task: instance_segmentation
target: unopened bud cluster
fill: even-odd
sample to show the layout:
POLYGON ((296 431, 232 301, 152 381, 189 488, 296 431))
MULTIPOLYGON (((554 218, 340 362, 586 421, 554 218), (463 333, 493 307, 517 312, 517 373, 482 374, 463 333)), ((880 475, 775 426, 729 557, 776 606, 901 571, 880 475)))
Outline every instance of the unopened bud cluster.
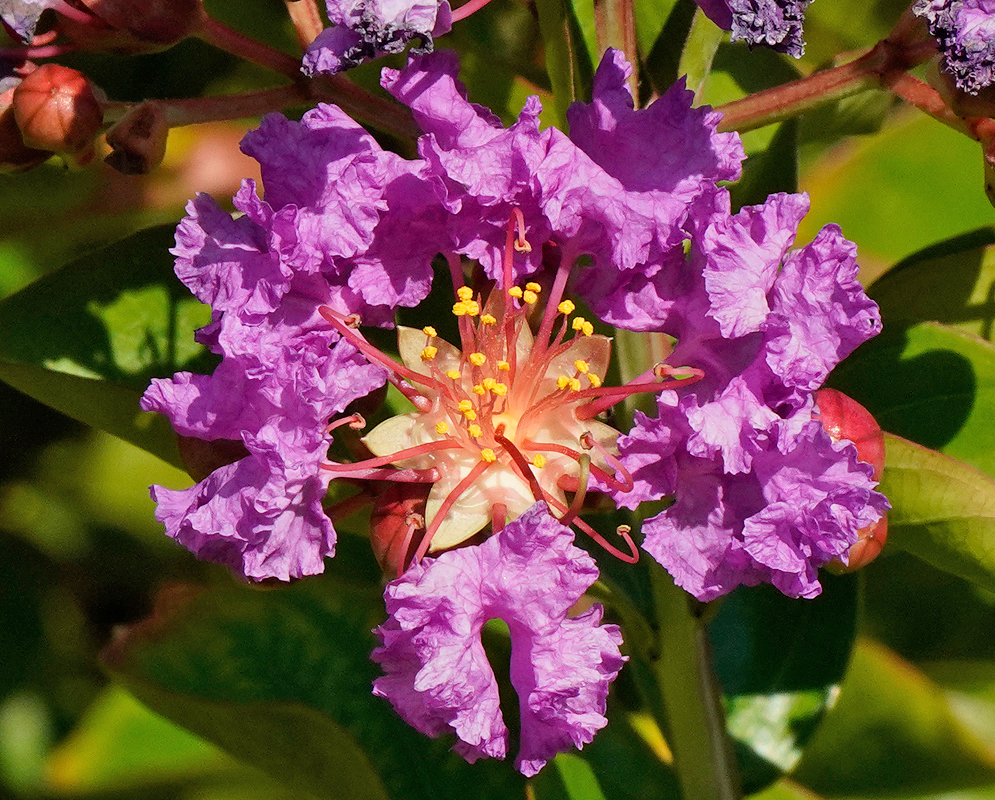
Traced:
POLYGON ((56 64, 47 64, 34 68, 29 68, 15 86, 0 94, 0 170, 9 172, 31 168, 41 163, 53 154, 59 154, 69 162, 78 165, 89 163, 95 155, 94 143, 103 125, 103 114, 97 90, 80 71, 56 64))

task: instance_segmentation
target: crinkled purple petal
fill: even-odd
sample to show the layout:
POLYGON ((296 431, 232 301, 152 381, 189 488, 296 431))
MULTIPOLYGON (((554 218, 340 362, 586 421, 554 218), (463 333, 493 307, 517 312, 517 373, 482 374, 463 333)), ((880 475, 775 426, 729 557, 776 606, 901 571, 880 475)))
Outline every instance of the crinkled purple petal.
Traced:
POLYGON ((718 435, 711 428, 721 421, 682 411, 695 408, 693 401, 684 400, 676 407, 672 401, 661 402, 657 420, 639 417, 631 434, 619 442, 622 462, 642 471, 643 485, 652 486, 653 479, 676 500, 668 509, 645 523, 643 548, 671 573, 677 583, 703 602, 731 591, 737 586, 769 582, 791 597, 813 597, 821 591, 817 569, 845 552, 855 542, 858 530, 875 522, 888 506, 884 497, 875 491, 870 467, 857 461, 855 448, 848 442, 834 443, 816 420, 800 424, 762 414, 750 423, 749 414, 726 405, 731 414, 718 435), (723 432, 730 441, 738 433, 743 450, 750 454, 750 472, 732 472, 743 463, 729 462, 728 450, 698 446, 694 455, 689 445, 695 438, 717 440, 723 432), (663 466, 658 473, 677 477, 672 490, 645 460, 655 441, 663 466), (794 435, 780 436, 778 428, 793 425, 794 435), (639 442, 634 461, 628 443, 639 442))
POLYGON ((857 280, 856 245, 844 239, 838 226, 828 224, 810 244, 787 255, 783 268, 775 281, 771 297, 772 313, 765 324, 766 358, 771 369, 788 386, 814 390, 821 386, 832 369, 859 345, 881 331, 881 321, 877 305, 867 297, 857 280))
POLYGON ((722 28, 732 32, 732 41, 742 40, 751 46, 756 45, 768 46, 779 52, 787 53, 797 58, 803 54, 804 44, 802 25, 805 11, 813 0, 695 0, 706 15, 722 28))
POLYGON ((409 42, 417 40, 418 44, 411 51, 416 54, 431 52, 434 46, 434 38, 446 33, 452 28, 451 10, 448 2, 436 0, 327 0, 326 4, 330 21, 335 26, 322 32, 309 47, 303 61, 302 70, 308 76, 319 74, 334 74, 387 54, 402 52, 409 42))
POLYGON ((734 133, 717 133, 721 115, 707 107, 692 108, 693 95, 680 80, 646 109, 636 110, 626 80, 631 70, 620 51, 608 50, 595 73, 592 103, 573 103, 568 112, 571 140, 631 192, 658 192, 685 205, 718 180, 738 180, 745 155, 739 136, 734 133))
POLYGON ((712 306, 708 314, 719 322, 723 337, 734 338, 758 331, 770 312, 767 297, 784 257, 794 240, 798 225, 809 209, 808 195, 803 194, 774 194, 762 205, 742 208, 736 215, 716 214, 714 223, 704 233, 702 245, 708 259, 703 272, 705 283, 712 306))
POLYGON ((507 746, 507 730, 500 712, 497 686, 481 642, 481 629, 489 619, 505 620, 512 636, 511 679, 520 699, 522 734, 517 766, 524 775, 533 775, 558 752, 587 744, 606 722, 604 715, 608 687, 626 659, 620 654, 621 635, 616 625, 600 625, 600 606, 572 619, 566 614, 599 574, 591 557, 573 545, 573 533, 550 516, 544 505, 538 504, 480 545, 449 551, 414 566, 388 586, 385 596, 389 618, 376 632, 383 644, 372 655, 387 674, 374 682, 374 693, 387 698, 408 724, 433 737, 451 730, 459 739, 455 749, 470 762, 482 756, 504 757, 507 746))
POLYGON ((7 26, 26 44, 30 43, 34 37, 40 17, 45 10, 56 7, 57 3, 50 0, 0 0, 0 19, 7 26))

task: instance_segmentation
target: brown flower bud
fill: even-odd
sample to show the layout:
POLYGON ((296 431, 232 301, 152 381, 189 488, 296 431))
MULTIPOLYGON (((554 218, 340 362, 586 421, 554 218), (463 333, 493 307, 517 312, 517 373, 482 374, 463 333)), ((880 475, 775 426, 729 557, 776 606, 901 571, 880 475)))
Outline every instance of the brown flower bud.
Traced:
POLYGON ((146 174, 161 163, 165 155, 168 132, 168 127, 162 107, 153 100, 139 106, 130 112, 107 133, 106 140, 114 151, 104 160, 113 168, 125 175, 135 175, 146 174))
POLYGON ((69 19, 60 20, 61 31, 80 47, 87 50, 103 50, 129 54, 148 52, 165 49, 181 41, 194 32, 203 17, 202 0, 100 0, 79 0, 103 25, 82 25, 69 19))
POLYGON ((0 172, 13 172, 27 170, 42 163, 51 156, 50 152, 31 148, 25 145, 12 108, 14 87, 0 93, 0 172))
POLYGON ((102 112, 101 107, 88 80, 78 71, 56 64, 49 63, 41 66, 30 74, 13 90, 13 112, 24 142, 27 146, 78 157, 92 150, 93 142, 102 128, 102 112))
POLYGON ((401 574, 416 550, 420 537, 416 532, 423 531, 425 524, 424 516, 429 487, 425 484, 391 483, 384 482, 386 488, 375 499, 371 513, 370 523, 371 543, 375 557, 386 575, 391 579, 401 574))

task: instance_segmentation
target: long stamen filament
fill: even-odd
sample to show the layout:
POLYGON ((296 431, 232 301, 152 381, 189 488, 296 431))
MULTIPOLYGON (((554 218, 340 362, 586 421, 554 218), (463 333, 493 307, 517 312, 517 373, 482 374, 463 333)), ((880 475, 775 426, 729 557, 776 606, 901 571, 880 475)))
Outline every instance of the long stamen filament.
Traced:
POLYGON ((457 442, 449 440, 439 440, 404 449, 386 456, 377 457, 353 463, 343 463, 327 462, 320 465, 326 471, 342 474, 369 469, 375 467, 387 466, 406 459, 415 457, 436 451, 461 448, 463 446, 457 442))
POLYGON ((449 511, 459 498, 494 462, 480 460, 467 474, 447 496, 439 508, 429 527, 426 531, 413 558, 413 563, 419 563, 427 552, 431 544, 432 539, 444 520, 449 511))
POLYGON ((577 489, 569 507, 560 519, 560 523, 564 525, 569 525, 575 520, 583 505, 587 492, 590 477, 591 465, 590 457, 583 453, 578 461, 580 472, 579 472, 577 489))

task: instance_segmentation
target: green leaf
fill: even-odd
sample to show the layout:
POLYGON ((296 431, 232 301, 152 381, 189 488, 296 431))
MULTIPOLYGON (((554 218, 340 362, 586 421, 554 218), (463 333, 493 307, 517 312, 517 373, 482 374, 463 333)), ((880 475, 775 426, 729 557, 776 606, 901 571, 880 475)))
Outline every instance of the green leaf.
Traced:
POLYGON ((71 734, 50 756, 48 765, 49 781, 61 791, 75 794, 121 790, 160 783, 230 768, 233 763, 216 748, 148 710, 120 687, 110 686, 96 699, 71 734))
POLYGON ((834 796, 924 794, 995 782, 995 758, 992 751, 955 715, 944 692, 917 669, 881 646, 865 640, 858 645, 840 693, 838 704, 810 744, 792 778, 816 792, 834 796))
POLYGON ((886 435, 886 465, 881 488, 894 507, 889 514, 889 543, 902 548, 938 568, 973 582, 990 590, 995 590, 995 481, 968 465, 895 436, 886 435))
POLYGON ((750 157, 745 163, 742 178, 730 187, 732 207, 738 209, 744 206, 762 204, 770 194, 781 192, 798 192, 798 124, 796 120, 788 120, 778 126, 777 131, 766 150, 750 157))
POLYGON ((87 424, 106 430, 179 465, 173 436, 167 422, 156 415, 141 413, 137 401, 152 376, 167 376, 181 369, 210 373, 214 360, 193 338, 194 330, 210 321, 210 310, 194 299, 173 274, 173 261, 168 251, 173 241, 173 225, 144 230, 108 247, 89 254, 35 282, 0 303, 0 327, 6 332, 0 343, 0 378, 27 394, 87 424))
POLYGON ((741 587, 724 599, 708 630, 715 654, 715 668, 726 697, 727 726, 739 756, 744 791, 749 793, 762 789, 794 767, 821 720, 834 703, 848 662, 856 631, 857 583, 855 576, 838 576, 822 573, 823 593, 811 601, 787 598, 771 586, 741 587))
POLYGON ((484 761, 471 767, 449 750, 452 740, 427 738, 405 724, 386 701, 371 695, 370 686, 378 671, 368 658, 376 642, 369 631, 383 613, 378 583, 336 558, 330 574, 271 592, 226 586, 161 605, 152 620, 134 627, 107 655, 112 670, 138 698, 155 710, 263 770, 295 790, 334 800, 383 800, 387 798, 512 798, 524 795, 524 782, 508 763, 484 761))
POLYGON ((706 16, 699 8, 695 13, 691 27, 683 49, 678 67, 678 75, 685 75, 687 88, 693 92, 697 98, 700 94, 711 68, 713 60, 725 34, 719 27, 706 16))
POLYGON ((936 321, 992 341, 995 317, 995 228, 983 227, 964 235, 953 238, 920 251, 903 260, 882 276, 869 288, 868 293, 880 306, 883 317, 888 324, 936 321))
POLYGON ((557 114, 557 127, 564 131, 568 129, 566 113, 570 103, 577 99, 576 87, 575 34, 570 23, 565 0, 538 0, 536 5, 538 13, 540 30, 545 48, 546 65, 554 95, 557 114))
POLYGON ((536 800, 605 800, 605 796, 590 765, 577 754, 561 753, 542 771, 533 779, 532 787, 536 800))
POLYGON ((990 423, 995 415, 995 347, 974 335, 936 323, 925 323, 905 327, 900 323, 890 324, 886 321, 884 332, 861 347, 833 372, 829 383, 850 395, 873 413, 883 429, 962 460, 991 475, 995 475, 995 427, 990 423))

